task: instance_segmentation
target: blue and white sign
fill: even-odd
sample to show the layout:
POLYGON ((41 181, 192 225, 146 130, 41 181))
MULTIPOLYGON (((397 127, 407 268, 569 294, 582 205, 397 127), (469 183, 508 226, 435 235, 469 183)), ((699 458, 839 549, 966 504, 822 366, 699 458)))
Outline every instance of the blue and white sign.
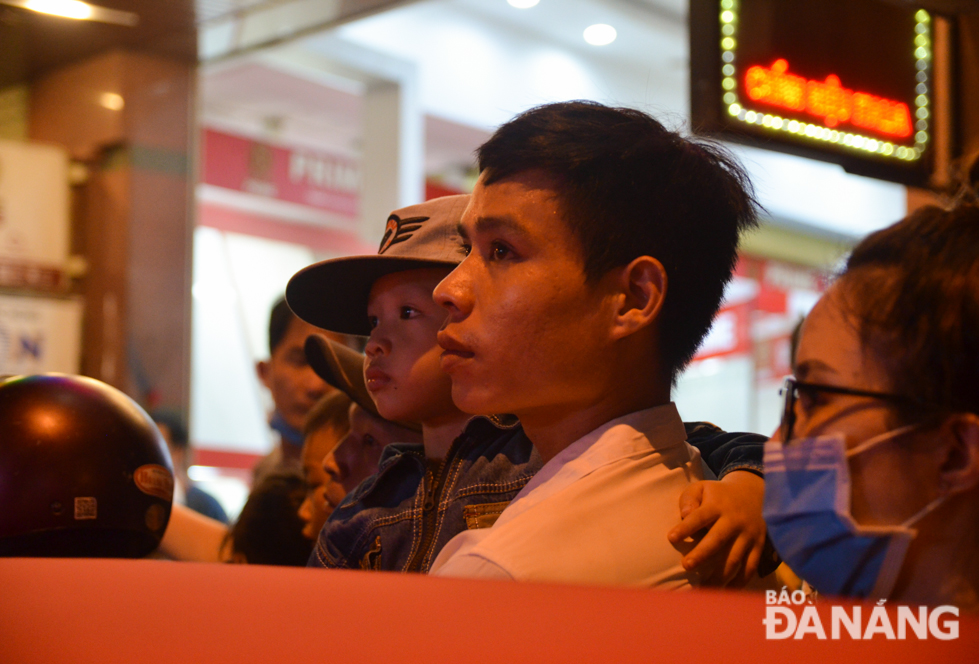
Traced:
POLYGON ((78 373, 80 366, 80 347, 82 312, 82 304, 80 300, 0 295, 0 374, 29 374, 47 372, 78 373))

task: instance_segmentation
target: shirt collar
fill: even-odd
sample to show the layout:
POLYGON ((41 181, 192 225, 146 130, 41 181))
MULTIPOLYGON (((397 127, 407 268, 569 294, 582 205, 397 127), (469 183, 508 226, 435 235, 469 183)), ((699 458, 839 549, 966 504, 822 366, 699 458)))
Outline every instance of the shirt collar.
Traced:
POLYGON ((525 497, 544 483, 549 483, 545 494, 551 494, 600 467, 622 458, 628 457, 641 452, 663 450, 683 444, 686 439, 685 427, 673 402, 667 404, 631 413, 612 420, 581 437, 549 460, 516 497, 514 503, 525 497))

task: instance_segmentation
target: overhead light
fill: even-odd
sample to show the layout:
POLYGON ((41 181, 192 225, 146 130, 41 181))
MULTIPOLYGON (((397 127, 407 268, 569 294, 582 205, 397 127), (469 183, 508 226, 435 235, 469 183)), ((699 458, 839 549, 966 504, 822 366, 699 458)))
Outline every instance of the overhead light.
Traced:
POLYGON ((84 2, 76 0, 27 0, 23 6, 33 11, 69 18, 83 20, 91 19, 92 15, 92 6, 84 2))
POLYGON ((595 24, 588 27, 584 30, 583 36, 586 42, 595 46, 603 46, 612 43, 617 38, 617 33, 614 27, 606 24, 595 24))
POLYGON ((100 105, 110 110, 118 111, 123 109, 125 104, 123 97, 117 93, 109 92, 105 92, 100 95, 100 105))
POLYGON ((539 0, 507 0, 509 4, 513 7, 520 9, 527 9, 531 8, 535 6, 539 3, 539 0))
POLYGON ((133 27, 139 22, 138 14, 101 7, 77 0, 0 0, 0 4, 20 7, 40 13, 78 20, 88 20, 123 25, 133 27))

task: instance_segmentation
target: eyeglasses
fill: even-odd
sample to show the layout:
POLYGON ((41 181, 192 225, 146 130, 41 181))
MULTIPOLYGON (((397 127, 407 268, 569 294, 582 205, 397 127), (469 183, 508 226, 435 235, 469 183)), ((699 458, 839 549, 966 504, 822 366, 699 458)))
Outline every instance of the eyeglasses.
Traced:
POLYGON ((830 385, 798 381, 793 377, 787 377, 780 392, 784 399, 783 413, 779 432, 783 443, 788 443, 792 438, 792 432, 795 422, 795 404, 800 392, 806 392, 812 394, 820 392, 872 398, 897 403, 908 403, 917 404, 917 401, 904 396, 873 391, 860 390, 830 385))

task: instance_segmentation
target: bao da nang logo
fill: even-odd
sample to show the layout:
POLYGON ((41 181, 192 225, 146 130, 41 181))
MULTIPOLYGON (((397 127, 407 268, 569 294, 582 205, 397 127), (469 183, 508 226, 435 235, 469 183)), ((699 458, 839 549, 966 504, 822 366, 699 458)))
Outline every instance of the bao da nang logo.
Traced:
POLYGON ((831 606, 827 622, 825 609, 821 614, 801 590, 790 592, 784 587, 781 592, 774 590, 766 590, 766 615, 762 622, 766 629, 766 639, 778 640, 782 639, 853 640, 901 640, 924 639, 953 640, 959 638, 959 608, 952 606, 924 607, 898 606, 895 617, 885 609, 883 600, 876 606, 831 606))

